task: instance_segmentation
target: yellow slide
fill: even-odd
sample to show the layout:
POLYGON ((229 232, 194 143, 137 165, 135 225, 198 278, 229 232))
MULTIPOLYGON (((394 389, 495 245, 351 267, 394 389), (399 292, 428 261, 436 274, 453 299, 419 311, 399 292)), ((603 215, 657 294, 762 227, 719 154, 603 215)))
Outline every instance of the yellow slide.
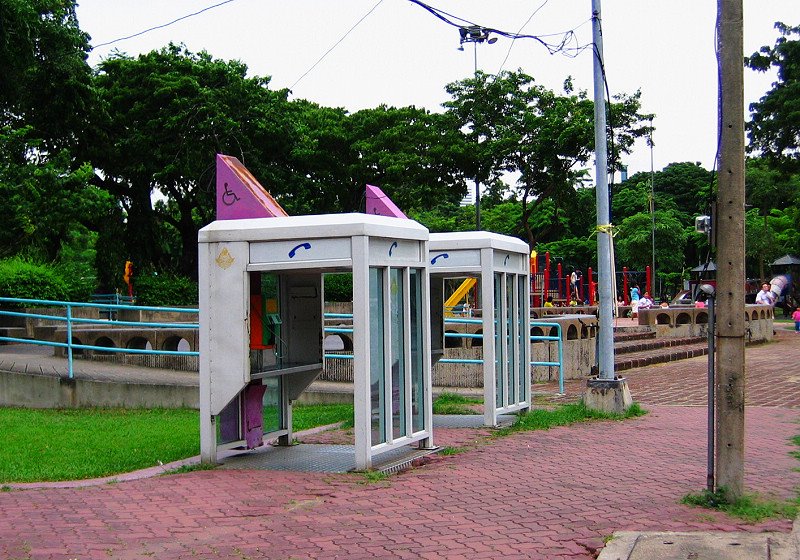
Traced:
POLYGON ((444 304, 445 310, 450 310, 460 302, 475 285, 477 283, 477 279, 473 278, 467 278, 462 283, 450 297, 446 301, 444 304))

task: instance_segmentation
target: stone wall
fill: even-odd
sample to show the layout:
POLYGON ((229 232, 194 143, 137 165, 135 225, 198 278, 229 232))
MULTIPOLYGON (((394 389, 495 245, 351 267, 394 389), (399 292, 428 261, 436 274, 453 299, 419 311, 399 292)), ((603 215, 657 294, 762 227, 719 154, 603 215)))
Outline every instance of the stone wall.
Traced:
MULTIPOLYGON (((666 308, 659 307, 639 311, 638 323, 655 329, 657 337, 672 338, 705 337, 708 331, 709 313, 708 308, 697 308, 689 306, 675 306, 666 308)), ((773 332, 774 311, 771 306, 763 305, 745 305, 745 334, 747 342, 763 342, 772 340, 773 332)))

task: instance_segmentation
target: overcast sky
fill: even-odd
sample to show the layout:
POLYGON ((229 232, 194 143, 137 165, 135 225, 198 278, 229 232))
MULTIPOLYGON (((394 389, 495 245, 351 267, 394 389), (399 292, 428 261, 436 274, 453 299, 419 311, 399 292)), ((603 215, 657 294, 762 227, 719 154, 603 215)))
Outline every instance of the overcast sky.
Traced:
MULTIPOLYGON (((459 31, 407 0, 236 0, 135 38, 96 48, 89 59, 93 66, 115 49, 133 55, 162 47, 170 42, 183 43, 194 52, 205 49, 216 58, 242 60, 254 75, 272 76, 272 88, 291 88, 293 98, 303 98, 328 106, 341 106, 353 111, 385 104, 392 106, 414 105, 436 111, 447 98, 444 85, 471 75, 474 68, 473 44, 459 51, 459 31), (375 8, 306 77, 300 78, 371 9, 375 8)), ((642 91, 643 111, 655 113, 654 158, 656 171, 675 161, 697 161, 708 168, 712 167, 716 148, 717 88, 714 29, 717 3, 711 0, 606 0, 603 4, 604 55, 610 93, 642 91)), ((522 32, 536 37, 575 29, 575 46, 591 43, 591 0, 429 0, 428 4, 480 25, 516 33, 530 19, 522 32)), ((93 46, 127 36, 217 4, 223 0, 80 0, 78 15, 81 28, 90 34, 93 46)), ((573 58, 549 52, 535 41, 500 38, 496 43, 477 45, 477 68, 490 73, 521 68, 543 85, 560 92, 565 77, 572 76, 575 86, 592 94, 592 62, 590 49, 573 58)), ((751 54, 763 45, 773 45, 777 36, 774 21, 800 26, 800 0, 744 0, 745 16, 744 54, 751 54)), ((763 96, 775 79, 774 74, 759 74, 745 69, 745 106, 763 96)), ((631 173, 650 170, 650 151, 642 141, 626 162, 631 173)))

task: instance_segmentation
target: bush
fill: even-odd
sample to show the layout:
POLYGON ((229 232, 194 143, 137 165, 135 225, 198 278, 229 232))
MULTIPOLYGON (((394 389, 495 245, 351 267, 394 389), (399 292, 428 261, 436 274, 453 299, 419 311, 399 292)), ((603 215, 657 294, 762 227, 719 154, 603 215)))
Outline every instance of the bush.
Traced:
POLYGON ((198 302, 198 288, 197 283, 188 278, 167 273, 160 274, 153 272, 134 277, 134 289, 137 305, 152 306, 196 306, 198 302))
POLYGON ((329 302, 351 302, 353 298, 353 282, 352 273, 343 273, 339 274, 328 274, 324 275, 324 292, 325 300, 329 302))
POLYGON ((57 269, 51 266, 31 263, 19 258, 12 258, 0 261, 0 297, 6 297, 32 299, 57 300, 62 301, 68 300, 70 296, 69 286, 57 269))

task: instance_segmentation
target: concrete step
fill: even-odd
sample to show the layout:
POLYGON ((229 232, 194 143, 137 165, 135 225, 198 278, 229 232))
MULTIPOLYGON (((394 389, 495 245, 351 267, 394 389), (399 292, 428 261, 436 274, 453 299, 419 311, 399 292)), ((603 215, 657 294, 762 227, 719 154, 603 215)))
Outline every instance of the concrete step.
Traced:
POLYGON ((615 371, 621 371, 634 368, 642 367, 654 364, 663 363, 707 355, 708 351, 708 346, 705 341, 701 343, 687 344, 676 346, 663 347, 655 350, 646 351, 635 354, 623 354, 615 357, 615 371))
POLYGON ((648 340, 655 339, 656 335, 656 331, 647 329, 646 331, 636 331, 632 332, 628 331, 614 331, 614 343, 623 342, 641 340, 648 340))
MULTIPOLYGON (((29 338, 27 335, 27 331, 25 327, 12 327, 4 326, 0 328, 0 336, 6 337, 21 338, 29 338)), ((12 342, 0 341, 0 344, 16 344, 12 342)))
POLYGON ((688 346, 698 344, 707 344, 707 339, 703 337, 689 337, 685 338, 661 338, 639 339, 620 341, 615 341, 615 354, 647 353, 664 348, 679 347, 688 346))

